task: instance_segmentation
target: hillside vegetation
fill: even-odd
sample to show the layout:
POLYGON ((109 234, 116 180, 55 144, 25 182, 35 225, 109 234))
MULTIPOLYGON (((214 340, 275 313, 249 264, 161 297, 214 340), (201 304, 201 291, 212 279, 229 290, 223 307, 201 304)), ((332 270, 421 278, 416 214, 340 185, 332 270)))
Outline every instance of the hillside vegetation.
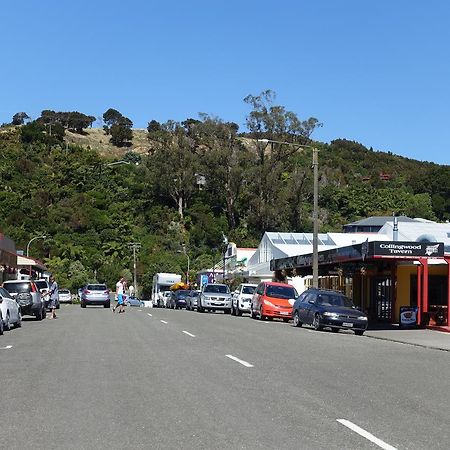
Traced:
POLYGON ((191 260, 191 276, 220 259, 224 236, 242 246, 257 246, 264 231, 312 231, 312 193, 311 146, 319 148, 320 199, 319 204, 320 231, 340 231, 344 223, 372 215, 396 213, 443 221, 450 219, 450 168, 368 149, 358 143, 341 139, 328 144, 313 141, 310 136, 319 124, 314 118, 302 121, 282 107, 272 105, 268 96, 246 98, 252 109, 247 119, 247 131, 239 134, 237 125, 206 115, 180 123, 172 121, 162 124, 151 120, 148 130, 131 130, 121 147, 110 145, 112 125, 109 131, 87 128, 77 132, 55 121, 50 131, 48 120, 0 127, 0 230, 14 239, 19 248, 24 248, 31 237, 44 234, 50 238, 33 242, 32 254, 45 261, 58 276, 62 285, 75 288, 87 280, 105 281, 111 286, 122 272, 132 269, 132 254, 128 243, 141 242, 141 249, 138 258, 138 277, 140 285, 148 292, 153 274, 162 271, 182 273, 186 267, 186 256, 180 251, 185 244, 191 260), (261 142, 261 138, 289 142, 295 145, 261 142), (127 160, 130 164, 108 165, 113 160, 127 160), (305 149, 296 144, 307 144, 305 149))

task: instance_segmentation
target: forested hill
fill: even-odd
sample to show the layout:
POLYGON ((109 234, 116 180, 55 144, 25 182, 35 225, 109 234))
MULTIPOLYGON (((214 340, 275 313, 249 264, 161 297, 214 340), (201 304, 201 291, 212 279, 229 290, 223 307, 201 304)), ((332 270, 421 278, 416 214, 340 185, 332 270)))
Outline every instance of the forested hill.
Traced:
POLYGON ((34 241, 31 254, 44 260, 59 277, 62 285, 74 288, 95 277, 112 285, 122 271, 133 267, 129 242, 141 242, 138 263, 138 276, 141 284, 148 292, 154 272, 185 272, 186 257, 181 250, 183 243, 190 255, 192 274, 218 260, 223 249, 223 235, 240 246, 257 246, 264 231, 312 231, 312 194, 311 145, 319 149, 320 198, 319 203, 320 231, 340 231, 342 224, 371 215, 390 215, 393 211, 410 216, 444 221, 450 219, 450 167, 416 161, 391 154, 371 150, 355 142, 340 139, 328 144, 313 141, 310 136, 317 123, 313 119, 301 122, 277 120, 287 126, 270 128, 268 118, 255 114, 249 116, 246 133, 239 133, 237 125, 204 115, 198 120, 189 119, 181 123, 170 121, 164 124, 151 121, 147 130, 136 131, 121 119, 102 130, 66 125, 59 116, 59 121, 39 120, 20 125, 4 125, 0 129, 0 230, 14 239, 19 248, 24 248, 31 237, 46 234, 47 239, 34 241), (289 142, 295 145, 265 142, 260 139, 289 142), (131 164, 109 164, 123 159, 131 164), (115 146, 108 144, 115 138, 115 146))

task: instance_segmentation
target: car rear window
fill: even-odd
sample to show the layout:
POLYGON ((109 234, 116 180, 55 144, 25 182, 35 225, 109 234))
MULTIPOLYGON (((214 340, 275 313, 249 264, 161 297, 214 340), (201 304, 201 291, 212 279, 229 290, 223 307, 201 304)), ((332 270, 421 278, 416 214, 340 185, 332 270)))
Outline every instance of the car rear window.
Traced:
POLYGON ((13 293, 27 293, 31 292, 31 287, 29 282, 5 282, 3 286, 8 292, 13 293))
POLYGON ((103 291, 107 290, 107 289, 106 285, 102 284, 90 284, 88 285, 87 285, 86 289, 90 291, 103 291))
POLYGON ((229 293, 229 289, 228 286, 224 285, 206 285, 204 289, 204 292, 207 293, 229 293))
POLYGON ((46 281, 40 280, 36 280, 35 283, 37 285, 38 289, 48 289, 49 287, 48 283, 46 281))
POLYGON ((295 288, 287 286, 268 285, 266 289, 266 295, 270 297, 276 298, 287 299, 295 298, 297 297, 297 293, 295 289, 295 288))
POLYGON ((59 289, 59 294, 68 294, 71 292, 67 289, 59 289))

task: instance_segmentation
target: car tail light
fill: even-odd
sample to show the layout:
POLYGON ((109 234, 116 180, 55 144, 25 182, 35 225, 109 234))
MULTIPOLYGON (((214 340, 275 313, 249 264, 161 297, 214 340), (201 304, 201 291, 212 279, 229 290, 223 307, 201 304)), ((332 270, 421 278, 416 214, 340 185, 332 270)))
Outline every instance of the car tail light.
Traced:
POLYGON ((31 283, 31 291, 33 292, 37 292, 37 289, 35 284, 33 283, 31 283))
POLYGON ((90 291, 86 289, 87 290, 84 290, 85 295, 86 294, 90 294, 90 291))
POLYGON ((109 290, 104 291, 105 294, 108 294, 109 292, 109 290))

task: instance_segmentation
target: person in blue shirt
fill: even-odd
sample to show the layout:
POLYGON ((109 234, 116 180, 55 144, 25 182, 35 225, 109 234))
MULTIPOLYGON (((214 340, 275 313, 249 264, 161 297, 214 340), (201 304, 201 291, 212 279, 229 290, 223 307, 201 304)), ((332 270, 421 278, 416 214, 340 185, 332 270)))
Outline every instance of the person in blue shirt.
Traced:
POLYGON ((59 288, 58 284, 53 276, 50 277, 50 282, 51 284, 49 293, 50 299, 48 306, 51 312, 49 319, 56 319, 56 310, 57 304, 59 300, 59 288))

